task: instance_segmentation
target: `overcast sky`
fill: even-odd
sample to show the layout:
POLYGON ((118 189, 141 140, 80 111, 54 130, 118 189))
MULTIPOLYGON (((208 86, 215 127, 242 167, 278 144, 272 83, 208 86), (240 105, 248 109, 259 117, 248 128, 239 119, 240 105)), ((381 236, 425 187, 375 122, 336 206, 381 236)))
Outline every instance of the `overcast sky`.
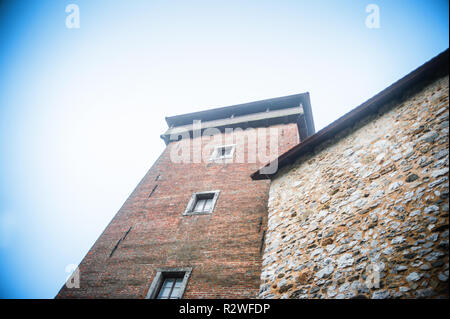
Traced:
POLYGON ((32 1, 18 0, 0 4, 0 294, 2 298, 53 298, 66 280, 66 265, 79 263, 131 192, 165 147, 159 136, 166 128, 164 117, 206 109, 310 91, 316 131, 322 128, 449 47, 448 1, 354 1, 136 1, 52 1, 32 1), (78 4, 80 15, 80 28, 66 28, 67 4, 78 4), (379 28, 368 28, 366 6, 375 3, 379 9, 379 28))

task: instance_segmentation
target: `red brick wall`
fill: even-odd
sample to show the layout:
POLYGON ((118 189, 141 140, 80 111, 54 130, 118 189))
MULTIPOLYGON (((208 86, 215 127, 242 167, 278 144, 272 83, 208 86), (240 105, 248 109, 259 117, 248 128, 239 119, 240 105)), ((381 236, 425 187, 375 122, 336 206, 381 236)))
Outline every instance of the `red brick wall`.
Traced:
MULTIPOLYGON (((80 288, 62 288, 56 298, 145 298, 157 268, 178 267, 193 267, 184 298, 255 298, 258 294, 260 282, 262 238, 266 223, 269 181, 251 181, 250 174, 260 167, 262 163, 223 163, 205 162, 194 164, 171 163, 170 151, 184 141, 170 143, 130 196, 80 264, 80 288), (193 193, 208 190, 221 190, 213 212, 209 215, 186 216, 182 215, 193 193), (119 245, 113 255, 109 257, 114 247, 131 226, 131 231, 119 245), (154 186, 158 186, 149 198, 154 186)), ((298 133, 296 124, 274 125, 277 130, 280 154, 298 143, 298 133)), ((235 134, 237 144, 248 142, 239 138, 246 134, 241 132, 235 134)))

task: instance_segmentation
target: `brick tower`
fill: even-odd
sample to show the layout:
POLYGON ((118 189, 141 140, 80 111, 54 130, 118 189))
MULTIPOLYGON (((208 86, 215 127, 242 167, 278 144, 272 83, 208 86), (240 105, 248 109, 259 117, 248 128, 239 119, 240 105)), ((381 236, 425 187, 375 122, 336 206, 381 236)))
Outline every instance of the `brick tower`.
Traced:
POLYGON ((166 144, 166 148, 132 193, 79 265, 79 288, 68 288, 65 284, 56 297, 61 298, 254 298, 258 296, 265 231, 269 185, 267 180, 253 181, 250 174, 315 132, 308 93, 288 96, 165 118, 169 128, 161 137, 166 144))

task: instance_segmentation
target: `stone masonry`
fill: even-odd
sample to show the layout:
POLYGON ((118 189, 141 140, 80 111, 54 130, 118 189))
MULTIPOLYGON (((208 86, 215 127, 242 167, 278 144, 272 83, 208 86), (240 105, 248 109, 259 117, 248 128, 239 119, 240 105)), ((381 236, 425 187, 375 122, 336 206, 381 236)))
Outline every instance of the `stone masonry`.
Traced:
POLYGON ((268 206, 269 212, 259 298, 351 298, 356 297, 377 298, 448 298, 448 286, 449 266, 448 262, 449 208, 448 198, 449 144, 448 75, 435 81, 418 92, 409 94, 401 100, 391 102, 383 107, 377 115, 372 115, 301 157, 292 165, 285 167, 274 177, 270 189, 268 206))

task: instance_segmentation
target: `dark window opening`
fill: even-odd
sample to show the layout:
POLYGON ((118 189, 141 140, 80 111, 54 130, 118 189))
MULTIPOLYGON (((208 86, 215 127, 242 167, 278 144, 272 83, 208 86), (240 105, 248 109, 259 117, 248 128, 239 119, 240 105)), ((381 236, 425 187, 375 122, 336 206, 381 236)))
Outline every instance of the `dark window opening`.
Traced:
POLYGON ((192 267, 183 267, 181 268, 158 268, 154 278, 148 291, 146 298, 149 299, 179 299, 183 298, 184 293, 186 289, 190 275, 192 271, 192 267))
POLYGON ((206 192, 201 192, 193 194, 184 213, 185 215, 194 214, 211 214, 214 209, 220 191, 208 191, 206 192))
POLYGON ((264 230, 262 236, 261 240, 260 249, 260 254, 262 254, 264 246, 265 235, 265 231, 264 230))
POLYGON ((157 298, 158 299, 180 299, 181 297, 182 289, 181 291, 183 280, 184 274, 178 274, 180 275, 167 277, 164 278, 158 293, 157 298))
POLYGON ((121 237, 113 248, 109 256, 110 259, 119 246, 121 242, 125 240, 132 228, 131 226, 125 233, 123 236, 124 237, 121 237))
POLYGON ((148 197, 149 198, 152 196, 156 189, 157 189, 158 185, 155 185, 151 192, 150 193, 148 197))
POLYGON ((214 193, 208 193, 210 194, 205 194, 197 195, 196 198, 196 202, 194 207, 194 211, 197 212, 208 212, 212 207, 214 197, 214 193))
POLYGON ((219 156, 222 157, 229 156, 231 154, 232 150, 232 146, 227 146, 229 147, 223 147, 219 148, 219 156))
POLYGON ((263 219, 262 216, 259 221, 258 232, 259 233, 261 231, 263 219))
POLYGON ((211 156, 210 160, 218 160, 223 159, 232 158, 234 153, 235 145, 226 145, 222 146, 216 146, 213 151, 211 156))

